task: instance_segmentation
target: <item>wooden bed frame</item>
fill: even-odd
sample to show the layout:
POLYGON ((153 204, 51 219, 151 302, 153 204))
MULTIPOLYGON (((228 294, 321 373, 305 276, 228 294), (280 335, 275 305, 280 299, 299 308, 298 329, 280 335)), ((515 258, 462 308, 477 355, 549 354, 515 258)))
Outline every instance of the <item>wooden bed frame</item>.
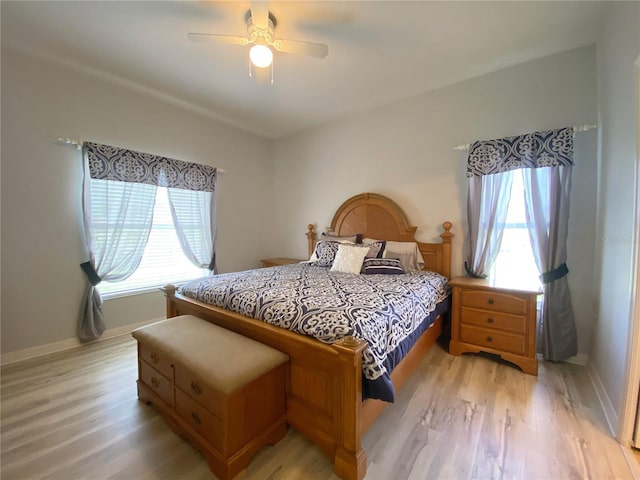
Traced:
MULTIPOLYGON (((347 337, 329 346, 314 339, 177 294, 174 286, 169 285, 164 288, 167 306, 167 318, 179 315, 194 315, 283 351, 289 355, 290 361, 287 383, 287 422, 317 444, 333 461, 336 474, 346 480, 361 480, 366 472, 366 454, 361 445, 361 437, 389 403, 378 400, 362 400, 362 352, 365 347, 365 341, 352 337, 347 337)), ((415 241, 416 227, 410 226, 403 211, 389 198, 374 193, 363 193, 347 200, 336 212, 329 230, 333 234, 341 236, 361 233, 364 237, 400 241, 415 241)), ((398 364, 390 376, 395 389, 399 389, 418 365, 424 355, 442 332, 441 317, 423 334, 406 357, 398 364)), ((427 270, 434 270, 450 278, 451 240, 454 236, 450 231, 452 223, 443 222, 442 243, 418 243, 427 270)), ((307 235, 310 255, 315 245, 314 225, 309 225, 307 235)))

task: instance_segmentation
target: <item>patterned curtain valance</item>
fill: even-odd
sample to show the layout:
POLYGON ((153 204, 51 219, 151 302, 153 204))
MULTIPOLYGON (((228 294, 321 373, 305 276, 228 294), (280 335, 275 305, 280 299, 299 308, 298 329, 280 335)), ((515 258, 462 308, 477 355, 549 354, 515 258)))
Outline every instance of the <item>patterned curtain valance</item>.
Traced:
POLYGON ((568 127, 493 140, 477 141, 471 145, 467 162, 467 177, 489 175, 522 168, 537 168, 555 166, 573 166, 573 127, 568 127))
POLYGON ((106 145, 89 142, 83 142, 83 151, 87 157, 91 178, 145 184, 189 190, 213 192, 215 188, 216 178, 216 168, 209 166, 198 164, 106 145))

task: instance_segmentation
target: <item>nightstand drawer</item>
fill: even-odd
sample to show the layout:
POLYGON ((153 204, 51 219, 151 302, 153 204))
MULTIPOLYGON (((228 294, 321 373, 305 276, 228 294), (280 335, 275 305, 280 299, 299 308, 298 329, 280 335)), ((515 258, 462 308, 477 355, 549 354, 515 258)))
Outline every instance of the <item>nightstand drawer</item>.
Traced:
POLYGON ((508 314, 498 312, 489 310, 484 310, 465 307, 461 307, 461 323, 476 325, 482 327, 489 327, 493 329, 501 330, 518 333, 524 335, 526 332, 527 321, 525 316, 508 314))
POLYGON ((526 299, 519 296, 512 295, 491 291, 472 289, 460 289, 460 301, 462 306, 491 310, 523 315, 527 313, 527 303, 526 299))
POLYGON ((481 328, 464 324, 460 324, 460 341, 497 350, 521 355, 525 354, 525 336, 522 335, 512 334, 486 328, 481 328))

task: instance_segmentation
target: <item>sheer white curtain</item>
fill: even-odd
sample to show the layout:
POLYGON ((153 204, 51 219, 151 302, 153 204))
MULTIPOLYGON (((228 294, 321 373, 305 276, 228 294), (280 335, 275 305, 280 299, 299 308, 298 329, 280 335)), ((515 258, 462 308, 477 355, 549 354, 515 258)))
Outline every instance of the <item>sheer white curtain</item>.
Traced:
POLYGON ((565 359, 577 354, 577 335, 567 276, 568 270, 566 265, 569 210, 569 202, 571 187, 571 167, 557 166, 522 170, 525 196, 525 208, 530 239, 536 264, 540 273, 544 291, 544 296, 538 331, 539 350, 543 353, 545 359, 556 361, 565 359))
MULTIPOLYGON (((83 192, 83 204, 84 222, 89 260, 81 265, 91 283, 86 292, 83 313, 79 330, 80 339, 86 341, 98 338, 105 329, 100 292, 94 287, 102 280, 116 281, 126 279, 135 271, 141 261, 151 228, 157 187, 153 185, 96 179, 91 178, 86 171, 83 192)), ((85 160, 85 170, 89 166, 85 160)))
POLYGON ((83 142, 84 170, 83 209, 89 261, 80 264, 91 285, 87 290, 79 330, 79 337, 83 340, 91 340, 100 336, 105 328, 101 307, 102 301, 95 287, 102 280, 119 281, 129 277, 139 266, 151 231, 157 186, 163 186, 174 190, 172 204, 173 216, 183 249, 194 262, 213 268, 215 261, 214 249, 215 231, 215 201, 213 197, 217 175, 215 167, 193 163, 92 142, 83 142), (178 188, 194 193, 190 196, 175 192, 178 188), (204 208, 205 213, 200 212, 198 208, 204 208))
POLYGON ((467 213, 469 250, 465 266, 468 275, 475 277, 486 277, 498 254, 506 220, 513 178, 513 171, 479 176, 473 176, 469 178, 467 203, 467 213))
POLYGON ((199 267, 215 271, 216 206, 215 191, 198 191, 175 188, 168 188, 169 200, 173 220, 183 252, 192 263, 199 267))

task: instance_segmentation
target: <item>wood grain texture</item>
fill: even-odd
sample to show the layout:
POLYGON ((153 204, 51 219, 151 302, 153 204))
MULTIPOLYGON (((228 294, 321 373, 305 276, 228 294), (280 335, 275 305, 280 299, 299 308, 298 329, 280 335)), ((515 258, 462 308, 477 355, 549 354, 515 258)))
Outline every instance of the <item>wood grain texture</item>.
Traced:
MULTIPOLYGON (((477 355, 451 356, 438 344, 431 348, 398 395, 397 402, 385 410, 361 441, 367 452, 368 471, 366 480, 513 478, 524 479, 559 478, 631 479, 631 472, 620 447, 610 435, 585 367, 560 363, 541 362, 538 377, 527 375, 511 367, 477 355)), ((1 479, 25 479, 214 479, 203 456, 173 432, 154 409, 136 399, 137 353, 135 341, 127 335, 77 349, 3 367, 1 400, 2 454, 1 479)), ((278 445, 260 450, 239 478, 246 480, 336 479, 333 464, 320 449, 292 428, 278 445)))
MULTIPOLYGON (((406 215, 400 207, 391 199, 382 195, 373 193, 362 193, 349 198, 336 210, 330 226, 326 231, 332 235, 345 236, 360 234, 365 238, 396 241, 416 242, 423 259, 425 264, 424 269, 438 272, 447 277, 451 278, 451 243, 454 236, 451 232, 452 223, 448 221, 442 222, 443 231, 440 235, 441 243, 427 243, 417 242, 415 238, 416 226, 411 226, 406 215)), ((308 253, 310 257, 315 249, 316 235, 313 224, 309 224, 306 234, 308 241, 308 253)))
MULTIPOLYGON (((167 318, 179 315, 193 315, 270 346, 287 354, 290 358, 290 374, 287 395, 287 422, 304 434, 323 450, 335 462, 335 471, 345 480, 361 480, 366 472, 366 456, 361 444, 361 436, 383 409, 377 407, 368 409, 366 416, 362 414, 363 404, 361 392, 363 340, 332 345, 328 345, 306 336, 177 294, 174 287, 164 288, 167 300, 167 318)), ((411 227, 404 212, 390 199, 381 195, 366 193, 349 198, 337 211, 329 231, 342 236, 360 232, 364 237, 403 241, 415 241, 414 233, 417 227, 411 227)), ((425 269, 430 269, 450 277, 451 222, 443 222, 442 243, 417 243, 425 261, 425 269)), ((307 235, 310 247, 314 241, 313 225, 309 225, 307 235)), ((423 355, 436 339, 427 335, 430 342, 422 351, 423 355)))
POLYGON ((450 353, 457 355, 468 352, 486 352, 500 356, 518 366, 525 372, 533 375, 537 374, 538 365, 536 357, 536 300, 539 290, 525 290, 497 285, 489 279, 479 279, 464 277, 457 277, 450 281, 453 296, 450 353))
POLYGON ((292 264, 299 263, 305 260, 299 259, 282 257, 277 257, 273 258, 262 259, 261 261, 263 268, 276 266, 292 264))

